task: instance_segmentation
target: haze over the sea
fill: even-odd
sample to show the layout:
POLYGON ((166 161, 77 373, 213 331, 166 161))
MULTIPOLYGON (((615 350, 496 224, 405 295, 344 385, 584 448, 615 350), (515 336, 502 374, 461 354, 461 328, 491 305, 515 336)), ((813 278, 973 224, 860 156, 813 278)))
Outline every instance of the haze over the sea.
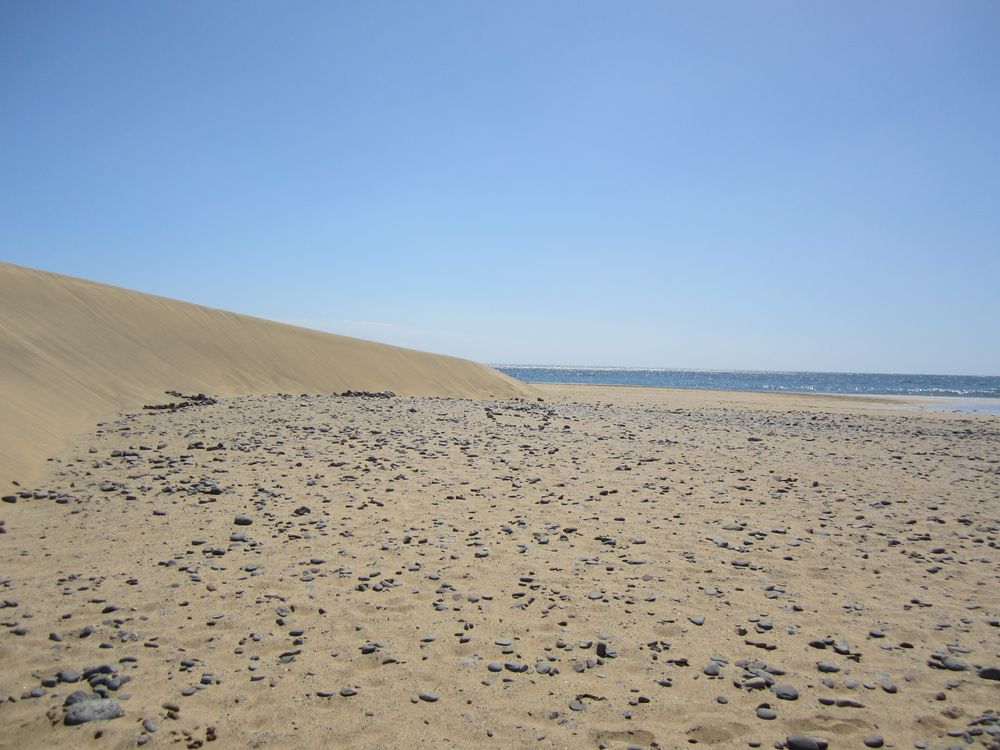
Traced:
POLYGON ((681 3, 556 1, 541 3, 153 3, 3 4, 0 8, 0 260, 317 328, 486 361, 725 369, 1000 375, 1000 210, 1000 6, 995 2, 681 3))

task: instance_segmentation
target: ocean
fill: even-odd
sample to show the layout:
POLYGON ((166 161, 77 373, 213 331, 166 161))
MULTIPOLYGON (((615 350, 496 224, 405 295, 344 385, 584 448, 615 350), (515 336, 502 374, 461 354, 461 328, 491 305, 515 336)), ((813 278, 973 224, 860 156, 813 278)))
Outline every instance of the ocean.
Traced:
POLYGON ((1000 376, 969 376, 902 374, 800 372, 784 372, 595 367, 590 368, 549 366, 493 365, 502 372, 524 382, 620 385, 739 391, 816 393, 899 396, 933 396, 951 399, 998 399, 985 405, 983 410, 1000 412, 1000 376))

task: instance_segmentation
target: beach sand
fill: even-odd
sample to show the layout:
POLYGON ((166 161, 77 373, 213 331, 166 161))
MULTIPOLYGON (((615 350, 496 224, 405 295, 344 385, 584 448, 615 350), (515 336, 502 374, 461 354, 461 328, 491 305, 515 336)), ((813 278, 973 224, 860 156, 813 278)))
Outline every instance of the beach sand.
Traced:
POLYGON ((9 748, 174 746, 265 747, 732 747, 996 747, 1000 701, 1000 552, 1000 417, 925 413, 894 400, 542 385, 525 401, 223 394, 219 401, 176 410, 133 410, 81 431, 14 501, 0 504, 0 697, 0 746, 9 748), (94 688, 118 703, 99 704, 121 717, 64 726, 66 696, 94 688))

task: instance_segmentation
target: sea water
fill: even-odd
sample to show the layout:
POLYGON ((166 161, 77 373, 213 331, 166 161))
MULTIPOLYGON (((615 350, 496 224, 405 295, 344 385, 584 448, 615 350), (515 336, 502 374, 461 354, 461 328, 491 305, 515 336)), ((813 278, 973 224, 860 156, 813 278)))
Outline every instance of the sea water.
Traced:
MULTIPOLYGON (((719 390, 899 396, 934 396, 952 399, 998 399, 994 403, 1000 412, 1000 376, 931 375, 909 374, 803 372, 780 372, 737 370, 694 370, 680 369, 496 365, 498 370, 519 380, 533 382, 643 386, 719 390)), ((983 410, 994 411, 989 401, 983 410)))

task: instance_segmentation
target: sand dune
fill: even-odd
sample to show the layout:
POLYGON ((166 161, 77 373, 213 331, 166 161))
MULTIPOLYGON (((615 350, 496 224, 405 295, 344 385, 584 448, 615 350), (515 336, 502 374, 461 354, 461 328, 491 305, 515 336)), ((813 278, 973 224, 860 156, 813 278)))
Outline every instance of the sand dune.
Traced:
POLYGON ((404 395, 479 398, 507 398, 531 395, 529 389, 483 364, 305 329, 42 271, 0 263, 0 423, 0 479, 6 487, 11 479, 29 480, 66 441, 101 418, 154 401, 163 401, 163 391, 172 389, 234 395, 282 391, 331 393, 347 389, 390 390, 404 395))

